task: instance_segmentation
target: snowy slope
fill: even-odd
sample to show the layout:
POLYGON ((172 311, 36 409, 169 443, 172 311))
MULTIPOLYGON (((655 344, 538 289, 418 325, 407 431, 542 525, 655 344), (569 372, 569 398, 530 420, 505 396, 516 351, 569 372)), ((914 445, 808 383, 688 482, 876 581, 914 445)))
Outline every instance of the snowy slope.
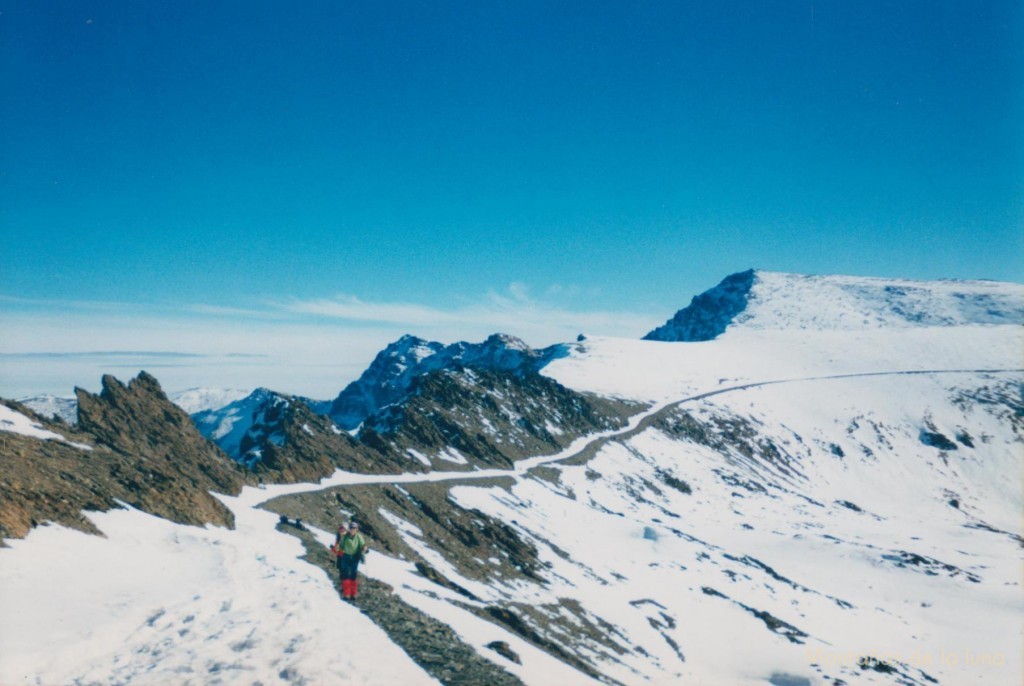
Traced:
POLYGON ((615 629, 618 651, 585 641, 577 650, 592 653, 605 674, 624 683, 766 684, 881 683, 1018 684, 1021 678, 1024 601, 1020 586, 1022 489, 1018 475, 1022 467, 1021 332, 1019 327, 945 328, 893 334, 888 340, 820 335, 783 336, 778 332, 737 332, 713 343, 671 344, 604 339, 589 342, 545 370, 566 384, 622 396, 664 400, 680 394, 695 398, 628 439, 609 443, 584 466, 560 466, 557 479, 539 474, 508 489, 460 486, 452 492, 458 504, 507 522, 545 553, 548 583, 503 591, 507 602, 553 607, 573 599, 615 629))
POLYGON ((42 440, 56 440, 84 450, 93 450, 90 446, 70 441, 62 435, 44 428, 29 417, 0 403, 0 431, 10 432, 42 440))
POLYGON ((188 414, 193 415, 203 411, 216 410, 247 396, 251 392, 239 389, 192 388, 182 391, 174 392, 168 394, 169 399, 188 414))
POLYGON ((915 327, 956 326, 976 324, 1024 324, 1024 285, 985 281, 919 281, 843 276, 812 276, 750 270, 729 276, 715 287, 695 297, 689 306, 680 311, 664 325, 647 334, 646 339, 666 341, 696 341, 713 339, 729 328, 803 330, 815 331, 915 327))
POLYGON ((85 684, 332 684, 357 686, 405 684, 436 684, 378 628, 355 609, 340 602, 326 575, 298 559, 302 552, 299 542, 275 532, 276 515, 263 511, 238 507, 237 530, 180 526, 131 509, 89 515, 107 537, 95 537, 54 526, 40 528, 0 552, 0 603, 5 618, 17 617, 18 621, 0 621, 0 683, 85 684))
POLYGON ((1003 476, 1020 470, 1020 440, 1008 436, 1001 419, 976 406, 964 414, 948 398, 948 388, 977 391, 975 380, 924 375, 794 383, 723 394, 718 401, 694 404, 699 421, 744 422, 759 428, 750 442, 770 441, 781 453, 777 464, 737 449, 720 451, 691 438, 653 427, 622 443, 609 444, 585 466, 561 468, 557 483, 545 478, 521 482, 511 490, 461 487, 454 492, 458 502, 509 522, 546 553, 551 584, 512 594, 518 602, 551 603, 571 597, 618 630, 621 647, 643 646, 644 653, 607 651, 600 661, 606 673, 624 683, 690 681, 712 684, 765 684, 774 675, 789 675, 795 683, 892 683, 892 678, 861 669, 857 661, 870 657, 887 660, 911 683, 1017 684, 1021 674, 1021 618, 1024 614, 1019 575, 1021 559, 1019 540, 997 529, 1020 534, 1021 483, 1003 476), (965 422, 990 440, 945 456, 919 439, 929 422, 953 436, 965 422), (682 481, 693 491, 687 495, 670 485, 682 481), (837 445, 846 457, 831 453, 837 445))

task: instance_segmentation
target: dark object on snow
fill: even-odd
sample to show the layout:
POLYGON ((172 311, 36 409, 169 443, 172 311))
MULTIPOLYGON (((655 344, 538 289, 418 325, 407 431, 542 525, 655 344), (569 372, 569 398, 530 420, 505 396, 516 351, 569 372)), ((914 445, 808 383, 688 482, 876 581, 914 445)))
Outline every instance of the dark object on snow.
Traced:
POLYGON ((286 526, 290 526, 295 528, 299 530, 305 530, 304 526, 302 522, 301 518, 296 518, 293 523, 286 515, 282 514, 279 518, 279 525, 286 526))
POLYGON ((521 661, 519 657, 510 647, 507 642, 501 641, 494 641, 486 645, 486 647, 496 652, 507 659, 517 664, 521 664, 521 661))
POLYGON ((657 531, 652 527, 646 526, 643 531, 643 538, 647 540, 657 541, 659 538, 657 531))
POLYGON ((657 470, 657 475, 664 484, 684 494, 690 495, 693 492, 689 484, 685 481, 676 477, 669 472, 662 470, 657 470))
POLYGON ((475 601, 480 600, 477 596, 467 589, 456 583, 451 581, 438 572, 431 566, 425 563, 417 561, 415 565, 416 570, 424 577, 441 586, 447 588, 475 601))
POLYGON ((957 450, 958 446, 944 435, 938 432, 921 430, 920 435, 920 441, 924 444, 944 451, 957 450))
POLYGON ((577 342, 583 342, 587 340, 587 338, 584 333, 580 333, 576 338, 577 342))

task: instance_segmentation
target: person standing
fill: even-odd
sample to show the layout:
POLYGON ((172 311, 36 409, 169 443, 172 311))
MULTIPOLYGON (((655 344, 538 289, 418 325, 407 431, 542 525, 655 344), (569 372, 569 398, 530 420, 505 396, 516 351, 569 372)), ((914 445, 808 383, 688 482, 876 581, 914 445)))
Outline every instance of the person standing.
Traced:
POLYGON ((352 522, 343 534, 340 528, 335 544, 343 598, 354 601, 358 596, 358 582, 357 573, 360 562, 364 561, 368 549, 366 541, 360 532, 358 523, 352 522))
POLYGON ((342 560, 343 554, 340 544, 342 539, 347 533, 347 526, 343 523, 338 528, 334 542, 329 551, 335 556, 335 563, 338 571, 339 579, 339 590, 344 591, 344 576, 342 566, 342 560))

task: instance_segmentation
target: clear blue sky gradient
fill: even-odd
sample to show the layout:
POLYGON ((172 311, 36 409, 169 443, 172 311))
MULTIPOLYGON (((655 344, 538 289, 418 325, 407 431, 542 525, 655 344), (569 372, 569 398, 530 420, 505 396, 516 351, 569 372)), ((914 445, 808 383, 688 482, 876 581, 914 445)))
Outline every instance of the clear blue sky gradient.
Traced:
POLYGON ((438 307, 519 281, 571 307, 671 313, 729 273, 750 267, 792 272, 1024 280, 1024 13, 1014 1, 579 2, 376 2, 333 0, 326 2, 4 2, 0 16, 0 212, 3 246, 0 294, 9 298, 251 306, 273 297, 321 298, 343 293, 374 301, 420 303, 438 307))

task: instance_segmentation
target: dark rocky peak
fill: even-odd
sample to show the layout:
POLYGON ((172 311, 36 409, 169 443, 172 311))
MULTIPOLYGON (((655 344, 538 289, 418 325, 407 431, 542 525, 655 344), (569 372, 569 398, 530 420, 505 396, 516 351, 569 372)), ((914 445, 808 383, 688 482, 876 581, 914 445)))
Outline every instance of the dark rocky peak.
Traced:
POLYGON ((412 379, 424 360, 444 350, 444 345, 437 342, 430 342, 411 335, 404 336, 385 347, 357 380, 349 384, 337 397, 331 405, 328 413, 338 425, 347 430, 354 429, 370 414, 387 405, 395 402, 405 394, 412 379))
POLYGON ((97 442, 141 461, 147 461, 167 466, 169 470, 196 482, 207 481, 206 486, 223 493, 237 493, 243 482, 243 474, 223 453, 200 434, 187 414, 170 401, 155 378, 145 371, 125 385, 109 374, 102 377, 102 392, 98 396, 79 388, 75 389, 78 405, 78 429, 95 437, 97 442), (206 478, 196 480, 196 470, 206 478))
POLYGON ((725 277, 717 286, 694 297, 686 308, 680 310, 664 325, 653 330, 644 336, 643 340, 668 341, 703 341, 712 340, 722 333, 736 317, 746 309, 756 277, 756 271, 751 269, 725 277))
POLYGON ((304 402, 292 396, 289 402, 276 404, 267 409, 265 420, 253 425, 241 440, 240 459, 264 481, 278 483, 313 482, 328 476, 339 469, 363 473, 397 473, 401 470, 393 455, 362 445, 348 433, 339 429, 329 417, 316 413, 304 402))
POLYGON ((236 495, 248 478, 246 472, 200 435, 186 414, 170 402, 155 378, 145 372, 125 385, 110 375, 103 377, 100 395, 77 388, 78 422, 76 428, 44 421, 44 429, 57 428, 73 443, 18 435, 9 436, 10 449, 0 454, 0 472, 8 477, 0 487, 0 525, 9 535, 23 535, 32 526, 47 521, 55 521, 86 530, 95 529, 80 513, 84 510, 109 510, 123 502, 139 509, 180 523, 233 525, 232 514, 210 491, 236 495))
POLYGON ((406 399, 383 409, 366 419, 359 434, 360 441, 381 451, 396 452, 414 469, 419 462, 423 467, 448 470, 481 467, 509 467, 518 459, 557 451, 581 435, 620 426, 625 415, 636 410, 572 391, 544 375, 456 366, 427 373, 416 378, 406 399))
POLYGON ((481 343, 458 342, 447 346, 407 335, 386 347, 359 379, 344 389, 331 406, 329 413, 338 425, 348 430, 354 429, 369 416, 407 396, 415 379, 428 373, 442 370, 468 367, 477 369, 523 373, 535 372, 553 359, 567 353, 563 346, 554 346, 536 351, 518 338, 505 334, 494 334, 481 343))
POLYGON ((102 391, 98 396, 80 388, 75 388, 79 428, 95 436, 106 445, 132 450, 144 444, 149 448, 146 452, 166 453, 172 450, 172 443, 153 440, 154 437, 184 436, 184 440, 196 439, 205 444, 196 431, 187 414, 170 401, 154 377, 144 371, 125 385, 110 374, 102 376, 102 391))

